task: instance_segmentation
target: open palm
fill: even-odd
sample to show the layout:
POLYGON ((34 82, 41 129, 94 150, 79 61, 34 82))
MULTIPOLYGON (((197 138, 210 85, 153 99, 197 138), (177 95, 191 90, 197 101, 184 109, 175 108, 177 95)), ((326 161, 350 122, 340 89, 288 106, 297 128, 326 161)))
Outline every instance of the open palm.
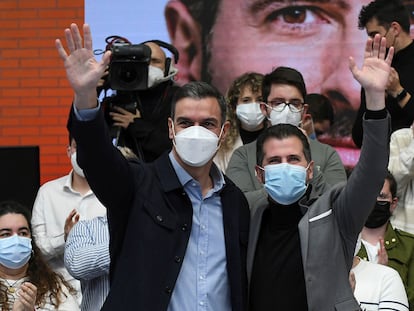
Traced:
POLYGON ((105 53, 100 62, 96 60, 92 50, 92 38, 89 25, 85 24, 83 29, 84 35, 84 44, 77 25, 72 23, 71 27, 65 30, 66 41, 70 54, 67 54, 60 40, 56 39, 56 45, 58 52, 64 63, 68 80, 74 91, 78 94, 87 93, 90 89, 95 89, 109 62, 110 52, 105 53))
POLYGON ((394 54, 394 50, 391 46, 388 53, 386 51, 386 39, 377 34, 373 39, 369 39, 367 42, 364 55, 364 61, 360 70, 356 65, 352 57, 350 60, 350 68, 354 77, 366 91, 383 92, 386 88, 388 82, 388 78, 391 71, 391 62, 394 54))

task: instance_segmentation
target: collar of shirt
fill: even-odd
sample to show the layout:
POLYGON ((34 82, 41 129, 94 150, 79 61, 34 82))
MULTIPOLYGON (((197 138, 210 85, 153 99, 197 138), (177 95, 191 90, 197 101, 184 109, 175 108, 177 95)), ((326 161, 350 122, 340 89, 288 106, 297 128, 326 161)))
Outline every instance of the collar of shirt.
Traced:
MULTIPOLYGON (((188 173, 177 161, 174 156, 172 150, 169 154, 169 158, 175 171, 180 182, 183 187, 185 187, 189 182, 194 181, 193 177, 190 175, 188 173)), ((222 173, 218 168, 213 161, 213 163, 210 170, 210 176, 212 177, 213 185, 213 193, 218 192, 224 187, 225 183, 224 177, 222 173)))
MULTIPOLYGON (((64 185, 63 184, 63 189, 64 191, 68 191, 72 193, 80 194, 79 192, 73 189, 72 184, 73 174, 73 170, 71 170, 69 174, 68 173, 67 178, 64 185)), ((82 197, 86 197, 93 194, 92 190, 90 190, 82 197)))

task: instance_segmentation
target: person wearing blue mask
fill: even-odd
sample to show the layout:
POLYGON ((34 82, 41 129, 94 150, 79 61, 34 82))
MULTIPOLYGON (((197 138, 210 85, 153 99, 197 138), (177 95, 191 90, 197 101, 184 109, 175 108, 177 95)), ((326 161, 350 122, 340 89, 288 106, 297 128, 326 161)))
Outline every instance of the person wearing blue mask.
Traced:
POLYGON ((389 127, 389 116, 385 108, 384 93, 390 71, 393 49, 386 55, 386 39, 379 36, 367 40, 364 62, 361 69, 357 68, 354 59, 350 58, 349 66, 354 77, 366 91, 368 109, 364 119, 364 144, 359 162, 354 169, 347 183, 341 183, 323 192, 315 191, 310 182, 313 176, 314 168, 308 139, 298 127, 285 123, 277 124, 266 129, 257 140, 257 157, 256 173, 259 180, 263 184, 267 194, 258 200, 249 201, 251 212, 251 220, 247 258, 247 265, 249 285, 249 311, 272 310, 293 310, 297 311, 316 310, 320 311, 343 310, 349 311, 360 310, 359 305, 355 299, 348 278, 352 265, 357 238, 370 212, 383 183, 387 170, 389 150, 388 139, 389 127))
POLYGON ((48 265, 43 257, 32 236, 32 232, 30 224, 30 211, 24 206, 14 201, 4 201, 0 203, 0 310, 26 311, 40 310, 80 310, 76 298, 76 291, 64 279, 61 275, 54 272, 48 265))

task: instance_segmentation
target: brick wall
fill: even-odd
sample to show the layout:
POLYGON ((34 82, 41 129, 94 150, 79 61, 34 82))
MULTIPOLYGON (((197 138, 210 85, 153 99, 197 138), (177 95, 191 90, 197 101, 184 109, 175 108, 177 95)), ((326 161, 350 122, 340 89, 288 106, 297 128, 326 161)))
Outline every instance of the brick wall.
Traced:
POLYGON ((66 121, 72 97, 72 92, 66 80, 62 63, 55 48, 54 42, 56 38, 63 38, 63 30, 73 22, 82 25, 84 18, 84 0, 43 0, 39 1, 25 0, 0 0, 0 7, 0 146, 29 145, 40 145, 41 183, 50 180, 67 173, 70 168, 70 164, 66 154, 66 148, 68 141, 66 127, 66 121))

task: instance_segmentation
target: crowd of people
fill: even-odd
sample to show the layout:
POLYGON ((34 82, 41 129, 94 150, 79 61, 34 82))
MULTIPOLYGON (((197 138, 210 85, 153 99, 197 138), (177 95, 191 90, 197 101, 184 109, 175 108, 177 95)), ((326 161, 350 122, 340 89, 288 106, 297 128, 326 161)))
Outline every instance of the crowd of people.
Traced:
MULTIPOLYGON (((337 151, 324 140, 337 122, 335 105, 325 93, 308 93, 308 85, 318 84, 318 75, 304 75, 291 63, 273 67, 266 63, 266 74, 248 68, 232 79, 229 72, 218 73, 222 54, 213 54, 197 71, 186 70, 188 82, 180 86, 173 81, 177 70, 162 48, 169 47, 178 61, 178 51, 161 41, 151 40, 143 43, 150 51, 147 88, 132 92, 139 103, 131 112, 120 105, 108 112, 97 96, 111 64, 110 48, 97 60, 93 52, 91 29, 86 23, 81 30, 76 23, 64 30, 66 47, 59 38, 55 42, 74 95, 67 124, 69 139, 66 152, 73 169, 66 175, 40 186, 33 208, 23 206, 15 200, 0 202, 0 309, 16 311, 51 310, 84 311, 109 310, 193 311, 336 310, 391 310, 414 311, 414 209, 412 185, 414 181, 414 105, 410 76, 414 53, 408 12, 400 0, 374 0, 359 10, 359 27, 366 30, 369 39, 359 49, 364 55, 363 63, 358 65, 353 57, 339 57, 327 47, 337 42, 329 35, 322 56, 342 67, 348 67, 345 79, 353 78, 360 88, 360 108, 351 133, 361 149, 358 163, 350 170, 344 166, 337 151)), ((208 9, 197 1, 180 0, 167 4, 166 17, 172 34, 181 33, 186 25, 188 33, 179 40, 195 40, 190 24, 199 16, 202 34, 197 42, 211 40, 210 47, 223 37, 211 36, 211 29, 227 23, 230 27, 239 22, 225 20, 231 7, 228 1, 210 1, 208 9), (203 8, 215 18, 209 22, 200 13, 203 8)), ((252 2, 233 14, 249 18, 263 14, 268 4, 252 2)), ((285 9, 285 18, 299 19, 302 8, 298 5, 295 12, 285 9)), ((194 50, 191 58, 185 55, 183 62, 201 61, 194 50)), ((262 20, 257 18, 253 21, 257 30, 262 20)))

